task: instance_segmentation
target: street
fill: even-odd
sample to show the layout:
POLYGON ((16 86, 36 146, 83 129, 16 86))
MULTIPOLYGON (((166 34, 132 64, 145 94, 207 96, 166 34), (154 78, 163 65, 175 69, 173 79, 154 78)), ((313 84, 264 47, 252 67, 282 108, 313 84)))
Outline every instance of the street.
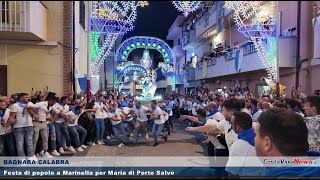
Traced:
POLYGON ((109 140, 111 145, 98 145, 90 146, 82 152, 78 152, 73 156, 205 156, 206 152, 205 146, 202 146, 200 141, 202 137, 197 133, 191 133, 184 130, 188 123, 175 120, 174 123, 174 129, 168 137, 168 140, 165 144, 162 139, 157 147, 153 147, 153 139, 151 134, 149 131, 149 141, 142 138, 134 145, 130 144, 120 148, 117 147, 118 144, 116 140, 114 139, 109 140))

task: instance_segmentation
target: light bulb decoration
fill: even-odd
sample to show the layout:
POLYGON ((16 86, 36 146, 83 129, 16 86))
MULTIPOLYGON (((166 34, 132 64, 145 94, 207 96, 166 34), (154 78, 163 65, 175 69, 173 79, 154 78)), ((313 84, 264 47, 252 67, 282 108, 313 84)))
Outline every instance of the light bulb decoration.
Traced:
MULTIPOLYGON (((120 45, 116 53, 115 57, 118 64, 122 64, 123 62, 127 62, 127 59, 131 52, 136 49, 145 49, 144 54, 143 52, 143 57, 140 62, 144 67, 150 68, 152 63, 152 59, 150 58, 149 51, 147 51, 151 49, 156 50, 161 53, 162 56, 165 62, 159 63, 159 68, 161 68, 162 74, 166 77, 171 77, 175 75, 174 69, 175 65, 175 57, 169 45, 160 39, 154 37, 140 36, 136 36, 127 39, 123 42, 120 45)), ((154 71, 150 71, 150 77, 152 77, 152 81, 155 81, 155 75, 154 71)), ((170 81, 174 84, 171 84, 173 89, 175 91, 175 81, 170 81)))
MULTIPOLYGON (((138 36, 127 39, 121 43, 116 53, 115 57, 117 64, 117 69, 116 73, 119 80, 116 84, 119 93, 124 84, 121 80, 124 75, 131 71, 141 72, 146 69, 146 72, 144 72, 142 77, 139 81, 139 77, 134 77, 135 81, 143 86, 142 95, 135 97, 141 101, 146 102, 154 100, 159 100, 163 98, 160 96, 155 96, 155 92, 157 88, 156 83, 156 74, 154 70, 150 69, 152 64, 152 60, 149 53, 150 49, 156 50, 161 53, 162 57, 164 58, 164 62, 159 63, 159 67, 164 75, 170 78, 170 77, 175 75, 174 70, 175 58, 169 45, 160 39, 152 37, 138 36), (128 63, 127 59, 131 52, 136 49, 144 49, 143 56, 140 62, 142 64, 134 64, 130 66, 126 65, 128 63)), ((175 88, 175 80, 170 80, 170 82, 173 82, 172 87, 175 88)), ((135 73, 132 74, 135 76, 135 73)))
POLYGON ((199 7, 202 1, 172 1, 173 5, 180 11, 183 12, 184 16, 186 17, 192 12, 196 11, 199 7))
POLYGON ((144 50, 143 55, 143 56, 140 62, 144 67, 149 68, 151 67, 152 63, 152 61, 148 50, 144 50))
POLYGON ((267 2, 263 1, 226 1, 224 7, 234 11, 234 19, 238 27, 238 31, 240 32, 247 38, 253 42, 256 49, 257 49, 257 53, 267 71, 269 79, 276 80, 278 73, 276 68, 277 58, 277 51, 276 28, 276 1, 270 1, 267 2), (251 19, 251 22, 247 22, 251 19))
POLYGON ((152 49, 156 50, 161 53, 162 57, 164 57, 165 63, 173 64, 175 62, 175 58, 169 45, 160 39, 152 37, 142 36, 136 36, 127 39, 123 42, 120 45, 116 53, 116 61, 119 62, 126 61, 131 52, 136 49, 142 49, 140 48, 147 49, 152 49))
POLYGON ((110 53, 113 46, 117 38, 120 34, 123 35, 130 31, 134 28, 133 23, 136 19, 137 15, 137 7, 144 7, 148 5, 148 2, 144 1, 103 1, 99 2, 97 1, 93 1, 93 7, 92 13, 90 19, 90 25, 89 25, 92 37, 91 42, 92 43, 90 47, 92 53, 90 54, 91 62, 91 69, 93 75, 97 75, 104 61, 110 53), (106 38, 99 50, 97 45, 100 38, 97 38, 98 35, 104 35, 106 38))

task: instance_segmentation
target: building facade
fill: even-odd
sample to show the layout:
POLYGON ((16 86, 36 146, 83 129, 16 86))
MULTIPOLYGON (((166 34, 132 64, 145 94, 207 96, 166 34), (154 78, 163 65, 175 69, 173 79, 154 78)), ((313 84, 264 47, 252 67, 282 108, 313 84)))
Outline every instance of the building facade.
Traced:
POLYGON ((1 9, 0 36, 0 95, 10 95, 14 93, 21 92, 30 93, 31 89, 43 91, 44 87, 47 85, 50 91, 56 92, 58 96, 64 95, 72 90, 72 36, 72 17, 73 7, 72 2, 62 1, 1 1, 0 8, 1 9))
MULTIPOLYGON (((223 2, 218 1, 205 4, 202 8, 183 21, 182 26, 182 33, 181 42, 186 61, 182 67, 188 87, 192 88, 200 86, 206 86, 211 89, 233 88, 236 86, 247 87, 257 95, 266 92, 268 86, 260 77, 267 77, 267 72, 257 53, 254 45, 239 32, 233 18, 233 11, 223 8, 223 2), (235 58, 237 49, 242 49, 243 55, 242 64, 236 65, 235 58)), ((299 85, 305 93, 312 94, 316 90, 320 88, 315 78, 319 75, 320 69, 317 67, 319 63, 319 54, 315 47, 319 47, 319 36, 317 35, 319 31, 319 25, 313 5, 320 3, 315 1, 305 2, 301 2, 300 44, 299 49, 301 67, 299 67, 299 85)), ((297 27, 298 5, 298 1, 278 1, 278 15, 280 19, 277 23, 277 32, 279 48, 278 55, 279 55, 280 83, 287 87, 286 93, 290 94, 292 88, 295 84, 297 52, 297 27)), ((179 27, 174 22, 172 26, 179 27)), ((244 22, 248 23, 251 19, 244 22)))

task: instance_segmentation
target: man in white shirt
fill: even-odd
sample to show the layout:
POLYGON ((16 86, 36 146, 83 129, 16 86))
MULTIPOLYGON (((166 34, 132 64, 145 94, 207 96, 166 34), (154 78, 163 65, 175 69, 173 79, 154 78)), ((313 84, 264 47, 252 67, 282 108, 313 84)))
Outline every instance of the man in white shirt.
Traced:
POLYGON ((167 135, 163 135, 162 131, 164 126, 165 120, 164 115, 161 109, 158 105, 156 101, 154 99, 151 103, 152 113, 149 119, 154 121, 152 131, 153 136, 154 140, 154 147, 158 145, 159 145, 157 137, 160 136, 165 139, 166 142, 167 140, 167 135))
POLYGON ((39 120, 34 119, 33 122, 34 131, 33 140, 33 151, 35 152, 37 146, 38 138, 39 140, 39 135, 41 136, 42 144, 42 149, 44 152, 44 154, 43 155, 48 158, 52 158, 52 157, 48 152, 48 127, 47 120, 49 120, 53 117, 50 116, 50 113, 52 109, 54 104, 56 103, 57 99, 55 96, 48 96, 47 99, 47 101, 37 103, 29 106, 36 109, 38 117, 39 115, 39 120))
POLYGON ((126 117, 127 118, 123 121, 125 129, 130 136, 132 137, 134 136, 133 132, 135 128, 135 123, 134 119, 132 115, 132 108, 128 107, 121 107, 119 108, 123 111, 122 112, 126 117))
POLYGON ((187 105, 187 107, 188 115, 192 115, 192 110, 193 104, 191 98, 189 97, 186 103, 187 105))
POLYGON ((221 121, 217 124, 209 124, 204 126, 198 127, 187 127, 186 130, 207 133, 205 132, 216 133, 221 131, 224 132, 225 138, 227 145, 229 150, 231 146, 238 138, 237 135, 233 130, 230 123, 233 113, 241 110, 241 108, 240 104, 238 100, 234 98, 230 98, 232 99, 228 99, 221 105, 222 107, 222 114, 224 115, 225 119, 221 121))
MULTIPOLYGON (((77 106, 67 113, 68 119, 67 121, 70 134, 71 134, 71 137, 73 137, 75 143, 75 147, 77 151, 82 152, 83 150, 83 148, 87 148, 88 147, 84 145, 84 142, 87 132, 82 126, 78 125, 78 121, 80 116, 84 113, 87 112, 91 111, 93 110, 87 109, 83 110, 80 106, 77 106)), ((94 110, 92 111, 94 112, 94 110)))
POLYGON ((137 142, 137 137, 140 129, 142 129, 143 133, 145 134, 145 138, 148 140, 149 139, 147 129, 147 121, 148 123, 147 113, 149 110, 150 109, 142 105, 140 101, 136 101, 135 104, 135 106, 133 107, 134 115, 135 119, 136 117, 137 123, 136 128, 134 132, 134 142, 137 142))
POLYGON ((68 129, 67 121, 68 117, 66 114, 67 113, 70 111, 69 105, 68 105, 70 101, 68 97, 66 96, 64 96, 60 98, 60 103, 56 103, 53 107, 54 110, 57 110, 59 111, 57 112, 54 111, 55 115, 54 117, 55 119, 54 124, 56 132, 57 149, 59 150, 59 153, 64 153, 64 149, 63 138, 65 138, 66 146, 67 146, 65 149, 70 151, 74 153, 76 152, 74 148, 71 145, 71 140, 70 135, 68 129))
POLYGON ((257 122, 257 120, 263 111, 258 107, 258 101, 255 99, 251 99, 251 114, 253 122, 257 122))
POLYGON ((180 113, 183 115, 187 115, 186 112, 186 104, 185 106, 186 103, 185 98, 186 97, 182 96, 180 98, 180 113))
POLYGON ((128 142, 128 138, 126 136, 128 135, 124 128, 124 126, 122 122, 125 118, 124 114, 122 114, 121 109, 116 108, 117 106, 117 104, 115 103, 110 105, 109 106, 109 111, 108 115, 111 121, 112 125, 112 127, 114 134, 115 138, 121 143, 118 146, 119 148, 124 146, 126 144, 123 144, 128 142))
POLYGON ((254 170, 251 168, 245 168, 252 163, 252 164, 260 162, 256 155, 254 139, 255 139, 255 135, 254 130, 252 126, 252 119, 250 115, 244 112, 234 112, 231 120, 232 128, 238 135, 238 139, 234 142, 229 150, 229 159, 225 170, 229 172, 233 176, 261 176, 264 172, 264 168, 257 168, 254 170), (256 160, 250 163, 254 158, 256 160))
POLYGON ((4 156, 6 155, 5 152, 6 138, 5 128, 8 118, 9 120, 10 112, 11 112, 9 108, 7 108, 7 105, 5 101, 1 99, 0 100, 0 119, 1 123, 0 128, 0 156, 4 156))
POLYGON ((20 93, 18 96, 18 101, 14 104, 11 107, 11 111, 9 119, 6 125, 6 133, 12 132, 11 131, 11 125, 13 125, 13 132, 15 137, 16 143, 17 152, 18 156, 25 156, 25 149, 24 147, 26 142, 27 156, 29 156, 31 160, 32 159, 36 160, 36 157, 34 156, 33 149, 33 136, 34 132, 31 114, 33 118, 38 120, 40 118, 27 106, 33 104, 29 102, 29 99, 28 94, 24 93, 20 93))
POLYGON ((105 113, 103 113, 109 111, 103 102, 104 100, 104 96, 102 95, 98 95, 98 101, 96 102, 95 103, 94 109, 96 110, 95 115, 94 123, 95 123, 96 130, 96 134, 97 144, 102 145, 100 144, 105 144, 103 139, 104 139, 105 126, 104 122, 105 116, 104 117, 105 113))

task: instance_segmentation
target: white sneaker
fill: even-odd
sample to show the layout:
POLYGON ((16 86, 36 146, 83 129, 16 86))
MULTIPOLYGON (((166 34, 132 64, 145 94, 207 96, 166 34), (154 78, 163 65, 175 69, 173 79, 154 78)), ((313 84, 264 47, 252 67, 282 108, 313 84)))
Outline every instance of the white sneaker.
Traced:
POLYGON ((44 151, 45 150, 43 150, 39 152, 39 156, 43 156, 45 154, 44 151))
POLYGON ((107 136, 106 139, 109 140, 112 138, 109 136, 107 136))
POLYGON ((105 145, 105 143, 102 139, 101 144, 104 145, 105 145))
POLYGON ((70 151, 74 153, 77 151, 72 147, 74 146, 71 146, 66 149, 70 151))
POLYGON ((68 150, 68 147, 66 146, 63 147, 64 150, 68 150))
POLYGON ((81 145, 81 147, 85 149, 86 148, 88 147, 84 145, 81 145))
POLYGON ((43 157, 48 158, 53 158, 53 156, 52 156, 47 152, 45 153, 44 153, 43 157))
POLYGON ((33 161, 31 160, 38 161, 37 157, 34 155, 31 157, 27 159, 29 160, 33 161))
POLYGON ((78 146, 77 151, 82 152, 83 150, 80 146, 79 148, 78 146))
POLYGON ((147 133, 145 137, 147 141, 149 138, 148 134, 147 133))
POLYGON ((51 155, 56 156, 60 156, 60 152, 59 154, 55 149, 51 154, 51 155))
POLYGON ((102 142, 101 141, 97 141, 97 143, 98 145, 102 145, 102 142))
POLYGON ((90 142, 87 144, 94 146, 95 144, 95 142, 90 142))
POLYGON ((60 155, 61 154, 65 153, 64 149, 62 148, 64 147, 60 147, 59 150, 60 155))
POLYGON ((118 145, 118 148, 125 146, 122 142, 121 144, 118 145))
POLYGON ((34 155, 37 157, 41 156, 37 153, 37 154, 34 155))

